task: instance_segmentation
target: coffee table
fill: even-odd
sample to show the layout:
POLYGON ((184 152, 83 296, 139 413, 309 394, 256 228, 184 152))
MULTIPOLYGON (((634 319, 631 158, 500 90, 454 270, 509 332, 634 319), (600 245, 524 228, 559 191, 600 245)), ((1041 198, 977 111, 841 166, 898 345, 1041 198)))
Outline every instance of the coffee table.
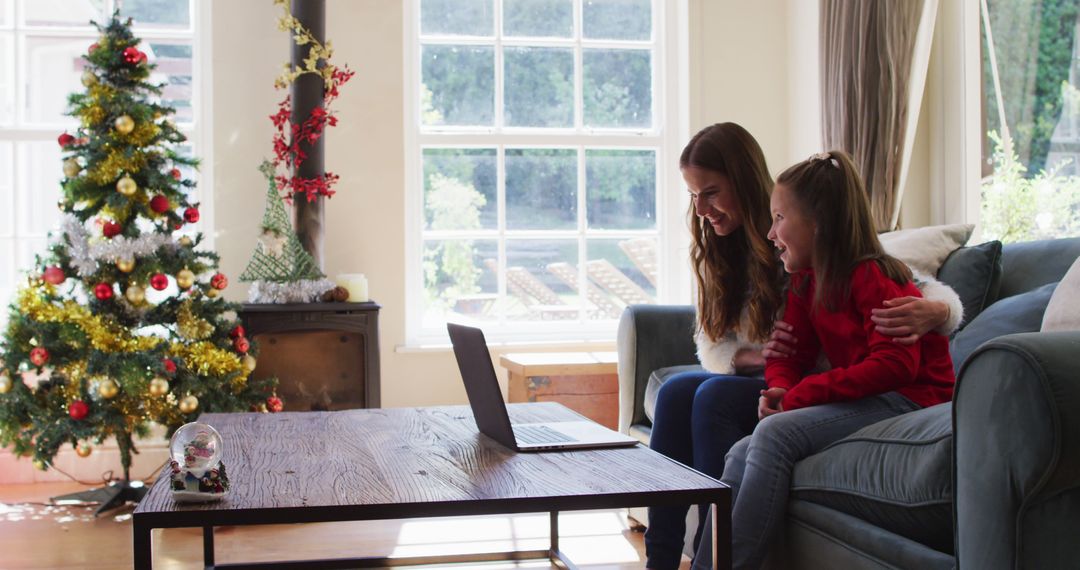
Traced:
MULTIPOLYGON (((202 527, 205 568, 361 568, 456 562, 549 559, 559 567, 575 568, 558 547, 558 512, 655 505, 710 504, 713 510, 716 568, 730 568, 730 489, 718 481, 643 447, 532 453, 517 453, 478 433, 469 406, 447 407, 368 409, 331 412, 204 414, 199 419, 216 427, 224 440, 223 459, 231 481, 230 495, 217 503, 177 504, 172 498, 166 469, 133 513, 134 565, 136 569, 152 568, 152 528, 202 527), (214 526, 374 520, 550 512, 550 549, 417 557, 378 557, 225 564, 215 564, 214 526)), ((557 403, 509 404, 513 422, 580 420, 579 415, 557 403)))

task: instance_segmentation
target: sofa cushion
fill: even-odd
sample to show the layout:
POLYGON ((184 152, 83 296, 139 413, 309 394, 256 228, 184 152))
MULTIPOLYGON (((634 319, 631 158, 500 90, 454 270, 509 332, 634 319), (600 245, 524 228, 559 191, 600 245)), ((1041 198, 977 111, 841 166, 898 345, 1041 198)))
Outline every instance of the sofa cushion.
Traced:
POLYGON ((796 464, 792 481, 793 498, 818 504, 852 515, 881 528, 944 552, 953 552, 952 511, 952 403, 945 403, 882 421, 857 431, 796 464))
POLYGON ((672 376, 678 373, 704 370, 702 366, 698 365, 681 365, 657 369, 650 374, 646 388, 643 405, 645 413, 650 422, 653 422, 657 395, 661 386, 672 376))
POLYGON ((1001 257, 1002 245, 1000 241, 992 241, 974 246, 958 248, 950 254, 938 271, 937 279, 952 288, 960 297, 964 311, 964 316, 957 330, 961 329, 972 320, 997 298, 1002 276, 1002 261, 1001 257))
POLYGON ((950 253, 967 242, 975 226, 968 224, 956 224, 924 227, 883 233, 879 235, 880 242, 887 253, 899 259, 911 267, 928 275, 936 275, 940 267, 950 253))
POLYGON ((986 309, 974 319, 961 331, 954 336, 950 343, 950 352, 955 370, 958 374, 961 366, 976 349, 985 342, 1007 334, 1039 331, 1042 324, 1044 314, 1057 283, 1050 283, 1030 291, 999 300, 986 309))
POLYGON ((1080 258, 1077 258, 1060 282, 1052 295, 1046 308, 1040 330, 1045 332, 1058 331, 1069 331, 1080 330, 1080 303, 1075 302, 1080 295, 1080 258))

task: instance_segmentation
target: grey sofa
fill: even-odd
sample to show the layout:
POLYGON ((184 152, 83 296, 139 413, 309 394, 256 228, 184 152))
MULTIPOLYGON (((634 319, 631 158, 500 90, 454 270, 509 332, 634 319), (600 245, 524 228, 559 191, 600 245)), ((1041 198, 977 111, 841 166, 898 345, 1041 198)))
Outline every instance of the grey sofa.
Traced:
MULTIPOLYGON (((948 258, 937 276, 960 292, 968 317, 950 343, 959 378, 953 401, 871 426, 798 463, 794 472, 784 547, 773 565, 797 568, 1080 568, 1080 332, 1036 332, 1051 291, 1080 253, 1080 237, 996 246, 989 244, 958 250, 948 258)), ((619 324, 620 429, 648 443, 651 430, 651 408, 656 389, 670 373, 697 366, 693 338, 694 315, 692 306, 634 306, 627 308, 619 324)))

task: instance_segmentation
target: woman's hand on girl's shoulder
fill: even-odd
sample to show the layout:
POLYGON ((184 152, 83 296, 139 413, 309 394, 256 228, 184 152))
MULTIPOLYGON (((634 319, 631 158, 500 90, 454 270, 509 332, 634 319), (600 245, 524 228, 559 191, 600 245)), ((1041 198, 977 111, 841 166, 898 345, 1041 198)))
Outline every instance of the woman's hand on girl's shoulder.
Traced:
POLYGON ((762 348, 761 354, 765 359, 774 358, 782 358, 791 356, 795 354, 795 345, 798 339, 792 333, 795 327, 783 321, 779 320, 774 322, 774 328, 769 339, 762 348))

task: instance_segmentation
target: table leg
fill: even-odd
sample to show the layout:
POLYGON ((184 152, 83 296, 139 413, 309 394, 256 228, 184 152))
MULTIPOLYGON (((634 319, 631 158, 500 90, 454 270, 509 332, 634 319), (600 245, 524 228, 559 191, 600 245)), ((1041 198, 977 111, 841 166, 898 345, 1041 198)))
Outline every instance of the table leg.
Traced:
POLYGON ((133 567, 137 570, 152 570, 152 540, 151 529, 135 519, 133 523, 133 567))
POLYGON ((204 568, 213 568, 215 564, 214 533, 214 526, 207 526, 203 528, 203 546, 204 568))
POLYGON ((712 551, 712 568, 724 570, 732 568, 732 552, 730 496, 726 496, 721 502, 711 504, 710 506, 713 529, 714 547, 712 551))
POLYGON ((558 512, 553 510, 550 514, 550 548, 553 553, 558 552, 559 548, 558 512))

